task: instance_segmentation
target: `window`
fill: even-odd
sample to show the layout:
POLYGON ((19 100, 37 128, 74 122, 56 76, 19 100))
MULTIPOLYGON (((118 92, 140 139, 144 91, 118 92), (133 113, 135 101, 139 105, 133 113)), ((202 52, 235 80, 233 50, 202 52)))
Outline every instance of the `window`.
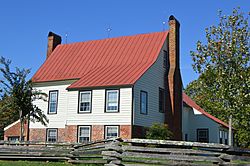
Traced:
POLYGON ((228 132, 225 131, 224 134, 225 144, 228 145, 228 132))
POLYGON ((143 114, 147 114, 148 108, 147 109, 148 105, 148 97, 147 92, 143 91, 141 91, 140 96, 140 113, 143 114))
POLYGON ((168 59, 168 52, 165 50, 163 50, 163 59, 164 57, 163 62, 163 67, 166 68, 167 67, 168 59))
POLYGON ((57 107, 58 95, 58 91, 50 91, 49 94, 49 103, 48 114, 56 114, 57 112, 57 107))
POLYGON ((50 142, 57 142, 57 129, 47 129, 47 141, 50 142))
POLYGON ((92 96, 91 98, 92 94, 91 91, 83 91, 79 92, 79 113, 87 113, 91 112, 91 100, 92 96))
POLYGON ((159 112, 164 113, 165 111, 165 93, 164 89, 160 88, 159 89, 159 112))
POLYGON ((188 134, 185 134, 185 141, 188 141, 188 134))
POLYGON ((107 90, 106 93, 106 112, 118 112, 119 110, 119 90, 107 90))
POLYGON ((199 142, 203 142, 208 143, 209 141, 209 133, 208 129, 197 129, 197 141, 199 142))
MULTIPOLYGON (((10 136, 8 137, 8 141, 19 141, 19 136, 10 136)), ((25 140, 23 139, 23 140, 25 140)), ((23 137, 24 138, 24 137, 23 137)))
POLYGON ((223 144, 223 131, 221 129, 219 132, 219 143, 222 144, 223 144))
POLYGON ((105 139, 116 138, 119 136, 118 130, 119 132, 119 126, 105 126, 105 139))
POLYGON ((79 126, 78 129, 78 142, 81 143, 86 143, 90 141, 91 140, 90 137, 91 130, 91 126, 79 126))

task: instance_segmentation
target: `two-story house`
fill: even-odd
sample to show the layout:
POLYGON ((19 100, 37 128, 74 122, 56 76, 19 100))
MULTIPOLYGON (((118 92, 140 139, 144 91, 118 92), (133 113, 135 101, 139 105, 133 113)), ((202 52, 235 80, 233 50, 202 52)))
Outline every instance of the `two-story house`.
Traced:
POLYGON ((144 127, 150 127, 154 122, 167 123, 174 133, 176 139, 181 139, 181 120, 182 98, 182 86, 179 65, 179 23, 172 15, 169 20, 169 31, 135 35, 82 42, 66 44, 61 44, 61 37, 51 32, 48 34, 48 42, 47 59, 35 74, 32 79, 35 88, 49 94, 48 102, 37 100, 34 104, 41 108, 46 113, 49 120, 47 128, 39 123, 30 123, 29 140, 38 141, 77 141, 102 139, 117 136, 124 138, 141 137, 144 135, 144 127))

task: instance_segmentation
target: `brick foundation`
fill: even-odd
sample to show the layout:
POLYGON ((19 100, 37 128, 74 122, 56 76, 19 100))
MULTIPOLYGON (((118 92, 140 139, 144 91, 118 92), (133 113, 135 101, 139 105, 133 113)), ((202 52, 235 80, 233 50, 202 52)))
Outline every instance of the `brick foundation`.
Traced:
POLYGON ((104 126, 102 125, 93 125, 92 128, 92 138, 90 138, 94 141, 95 140, 100 140, 104 139, 104 126))
MULTIPOLYGON (((70 126, 66 126, 65 128, 58 128, 58 142, 77 142, 77 126, 73 126, 74 125, 70 126)), ((46 141, 46 130, 48 129, 42 128, 33 128, 31 129, 30 130, 30 141, 46 141)))
MULTIPOLYGON (((74 125, 68 125, 70 126, 65 126, 65 128, 58 128, 58 142, 77 142, 78 140, 77 141, 78 133, 77 135, 78 126, 74 125)), ((91 135, 91 139, 92 141, 105 139, 104 138, 105 136, 104 130, 105 132, 105 126, 103 125, 94 125, 92 126, 91 135)), ((46 129, 32 129, 34 128, 30 129, 30 141, 45 141, 46 139, 46 129)), ((131 127, 130 125, 120 125, 120 137, 125 138, 123 139, 128 139, 132 138, 131 127)))
POLYGON ((131 139, 132 138, 132 134, 131 131, 132 133, 131 126, 130 125, 121 125, 120 128, 120 137, 126 139, 131 139))
POLYGON ((30 131, 30 136, 29 140, 32 141, 45 141, 46 139, 46 129, 44 128, 40 129, 42 128, 35 128, 37 129, 31 128, 30 131))
MULTIPOLYGON (((62 135, 62 133, 65 135, 64 138, 65 139, 60 141, 65 142, 77 142, 77 126, 75 125, 69 125, 65 127, 65 129, 62 128, 62 130, 65 130, 64 134, 63 131, 62 131, 58 133, 62 135)), ((60 138, 60 135, 59 136, 60 138)))

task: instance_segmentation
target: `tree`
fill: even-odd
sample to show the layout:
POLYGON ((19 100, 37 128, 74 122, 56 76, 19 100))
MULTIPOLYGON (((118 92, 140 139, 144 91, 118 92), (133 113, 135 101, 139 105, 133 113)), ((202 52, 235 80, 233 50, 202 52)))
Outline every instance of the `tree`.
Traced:
POLYGON ((16 121, 17 119, 18 121, 18 116, 15 112, 14 110, 9 107, 10 99, 10 97, 5 95, 4 95, 0 101, 0 140, 3 140, 4 136, 4 127, 5 127, 10 124, 16 121))
POLYGON ((169 130, 167 124, 154 123, 148 130, 146 133, 146 138, 149 139, 165 140, 171 139, 173 137, 173 133, 169 130))
POLYGON ((33 104, 33 101, 39 99, 46 100, 47 95, 41 92, 34 89, 33 89, 31 80, 27 81, 26 80, 27 76, 30 72, 30 70, 16 68, 15 72, 10 71, 10 67, 11 61, 1 57, 0 62, 3 66, 0 70, 2 73, 4 78, 5 79, 0 81, 2 85, 2 90, 1 90, 8 98, 9 102, 3 102, 3 107, 1 108, 5 108, 5 111, 10 109, 15 111, 15 115, 19 115, 20 124, 20 140, 23 141, 24 127, 24 120, 27 119, 29 123, 29 121, 36 121, 41 123, 45 126, 48 122, 48 121, 47 117, 43 114, 42 110, 37 107, 37 106, 33 104))
POLYGON ((219 11, 219 24, 216 26, 212 26, 206 29, 206 38, 207 42, 204 44, 200 41, 198 41, 196 51, 191 51, 191 55, 193 59, 193 69, 200 74, 199 78, 188 85, 185 91, 192 98, 205 109, 217 117, 227 122, 230 115, 233 115, 233 126, 237 132, 236 137, 240 145, 248 147, 250 146, 250 57, 249 50, 250 34, 248 22, 249 14, 246 17, 244 13, 240 12, 240 8, 238 8, 233 10, 232 14, 227 16, 223 15, 221 11, 219 11))

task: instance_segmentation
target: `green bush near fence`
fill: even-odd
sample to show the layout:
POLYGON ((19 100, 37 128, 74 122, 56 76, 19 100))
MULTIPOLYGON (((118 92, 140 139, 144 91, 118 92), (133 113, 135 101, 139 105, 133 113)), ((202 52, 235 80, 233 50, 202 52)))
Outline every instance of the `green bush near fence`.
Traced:
POLYGON ((168 140, 172 138, 173 136, 173 134, 169 129, 167 124, 155 123, 148 129, 148 131, 146 133, 146 138, 149 139, 164 140, 168 140))

